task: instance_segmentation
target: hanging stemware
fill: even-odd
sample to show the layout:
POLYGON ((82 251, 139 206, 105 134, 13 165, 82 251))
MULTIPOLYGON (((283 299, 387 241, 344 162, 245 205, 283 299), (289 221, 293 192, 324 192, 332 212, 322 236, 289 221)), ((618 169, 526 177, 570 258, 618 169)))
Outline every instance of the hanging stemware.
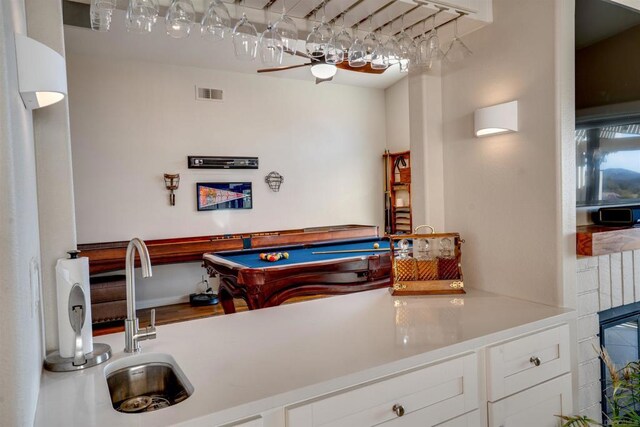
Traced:
POLYGON ((458 18, 454 22, 454 37, 451 43, 448 48, 446 53, 444 57, 447 62, 452 63, 459 62, 463 60, 472 55, 472 51, 466 46, 458 36, 458 18))
POLYGON ((157 0, 130 0, 128 6, 125 18, 125 24, 128 31, 142 34, 151 32, 159 14, 159 6, 157 0))
POLYGON ((326 1, 323 4, 323 13, 320 24, 314 27, 312 31, 307 38, 306 47, 307 53, 311 56, 317 58, 325 56, 327 44, 333 35, 333 31, 330 25, 326 21, 326 16, 325 9, 326 1))
POLYGON ((371 53, 371 68, 378 70, 384 70, 388 68, 389 64, 389 59, 386 51, 385 46, 380 35, 377 37, 378 41, 377 45, 371 53))
POLYGON ((109 31, 113 12, 116 7, 116 0, 91 0, 90 9, 90 17, 91 29, 95 31, 104 32, 109 31))
MULTIPOLYGON (((427 35, 427 20, 424 20, 423 33, 417 41, 417 46, 416 61, 419 66, 427 66, 429 59, 430 52, 429 45, 429 38, 427 35)), ((435 19, 434 15, 431 19, 435 19)))
POLYGON ((165 16, 165 26, 167 35, 168 35, 174 38, 184 38, 188 37, 195 22, 195 10, 191 0, 173 0, 165 16))
POLYGON ((274 30, 271 21, 269 21, 266 29, 261 35, 259 41, 260 57, 263 64, 267 66, 276 66, 282 64, 284 48, 283 40, 278 32, 274 30))
POLYGON ((201 24, 201 35, 203 38, 215 41, 219 41, 223 40, 226 33, 230 30, 231 24, 231 20, 230 15, 225 5, 219 0, 212 0, 202 19, 201 24))
POLYGON ((370 15, 368 19, 369 21, 369 33, 365 37, 363 41, 363 45, 365 50, 365 59, 368 63, 371 61, 372 54, 374 50, 378 45, 378 41, 372 27, 372 16, 370 15))
POLYGON ((258 38, 258 34, 256 28, 248 19, 244 12, 241 19, 236 24, 233 30, 232 36, 235 54, 238 59, 251 61, 255 59, 257 54, 258 38))
POLYGON ((400 51, 400 57, 399 64, 401 72, 408 72, 410 64, 415 61, 416 57, 416 45, 413 39, 410 35, 405 32, 404 21, 404 14, 401 21, 401 31, 397 38, 400 51))
MULTIPOLYGON (((399 63, 402 55, 401 51, 400 46, 396 37, 390 34, 387 41, 384 45, 384 50, 387 60, 389 66, 399 63)), ((393 21, 390 25, 390 30, 393 30, 393 21)))
POLYGON ((325 62, 329 64, 336 65, 342 63, 345 59, 348 49, 352 42, 349 34, 344 27, 344 16, 342 30, 338 33, 334 33, 327 44, 326 51, 325 62))
POLYGON ((367 63, 365 56, 366 53, 364 47, 363 42, 359 39, 358 34, 358 25, 356 25, 353 38, 353 42, 348 51, 348 56, 349 66, 353 68, 357 68, 364 67, 367 63))
POLYGON ((437 32, 437 28, 435 25, 435 14, 432 23, 432 29, 429 34, 427 41, 427 52, 425 64, 424 64, 427 69, 433 68, 439 60, 440 61, 444 57, 444 53, 442 51, 440 47, 440 41, 437 32))
POLYGON ((274 31, 276 31, 281 38, 283 43, 284 51, 292 55, 296 54, 298 39, 298 30, 294 21, 286 13, 285 1, 283 1, 282 15, 275 23, 273 26, 274 31))

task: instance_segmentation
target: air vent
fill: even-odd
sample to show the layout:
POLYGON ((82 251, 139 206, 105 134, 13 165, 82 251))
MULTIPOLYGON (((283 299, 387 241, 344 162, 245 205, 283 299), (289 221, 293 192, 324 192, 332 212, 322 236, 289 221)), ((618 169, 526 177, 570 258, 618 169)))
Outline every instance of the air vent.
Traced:
POLYGON ((219 89, 208 88, 200 87, 196 87, 196 100, 207 101, 223 101, 223 90, 219 89))

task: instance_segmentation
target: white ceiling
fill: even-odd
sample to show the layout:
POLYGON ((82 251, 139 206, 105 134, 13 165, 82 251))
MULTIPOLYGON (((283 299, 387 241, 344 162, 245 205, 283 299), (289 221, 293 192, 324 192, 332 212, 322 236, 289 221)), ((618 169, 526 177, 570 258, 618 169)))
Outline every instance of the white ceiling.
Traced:
POLYGON ((576 31, 575 35, 576 49, 580 49, 591 45, 620 33, 635 26, 640 25, 640 12, 629 7, 625 7, 612 1, 602 0, 576 0, 576 31))
MULTIPOLYGON (((199 35, 199 24, 194 27, 194 33, 186 39, 173 39, 165 34, 163 22, 160 18, 151 34, 132 34, 127 32, 124 23, 126 1, 119 0, 118 9, 114 13, 111 31, 105 33, 95 32, 83 27, 65 25, 65 39, 66 51, 71 54, 92 55, 118 59, 126 59, 214 69, 253 74, 260 68, 265 68, 258 59, 252 62, 246 62, 235 59, 230 37, 219 43, 203 40, 199 35)), ((435 6, 420 6, 408 0, 330 0, 326 7, 327 18, 332 19, 347 10, 345 23, 348 27, 364 20, 361 29, 364 34, 369 27, 367 16, 372 16, 373 28, 381 27, 384 34, 394 34, 400 30, 400 16, 406 12, 404 25, 412 35, 417 36, 422 32, 424 20, 436 11, 435 6)), ((374 88, 387 88, 404 77, 396 65, 377 75, 339 69, 331 84, 342 84, 374 88)), ((304 39, 311 23, 306 19, 322 0, 286 0, 288 14, 295 17, 300 29, 302 39, 304 39)), ((265 22, 268 18, 263 8, 270 0, 243 0, 243 6, 229 5, 231 16, 239 16, 241 10, 246 12, 252 22, 265 22)), ((265 78, 289 78, 314 81, 309 69, 305 68, 261 74, 265 78)), ((464 16, 459 23, 460 34, 466 34, 485 24, 464 16)), ((437 24, 446 22, 459 14, 454 10, 447 10, 437 16, 437 24)), ((447 25, 439 32, 444 47, 452 37, 451 25, 447 25)), ((303 58, 286 55, 283 65, 301 64, 309 61, 303 58)), ((271 7, 274 15, 281 10, 283 0, 275 0, 271 7)), ((203 9, 204 0, 193 0, 194 5, 199 13, 203 9)), ((298 50, 304 51, 304 41, 299 40, 298 50)), ((166 6, 171 0, 160 0, 161 5, 166 6)), ((79 3, 88 3, 90 0, 73 0, 79 3)), ((231 3, 235 0, 223 0, 231 3)), ((343 23, 340 17, 338 24, 343 23)))

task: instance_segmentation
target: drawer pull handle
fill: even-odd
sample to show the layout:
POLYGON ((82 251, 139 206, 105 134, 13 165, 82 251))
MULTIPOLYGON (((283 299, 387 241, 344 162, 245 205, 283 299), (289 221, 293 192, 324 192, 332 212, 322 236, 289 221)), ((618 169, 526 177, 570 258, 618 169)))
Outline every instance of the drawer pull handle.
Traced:
POLYGON ((538 366, 540 366, 541 362, 539 358, 536 356, 532 356, 530 359, 530 363, 531 363, 537 367, 538 366))
POLYGON ((399 417, 401 417, 404 415, 405 411, 402 405, 396 404, 392 407, 393 412, 399 417))

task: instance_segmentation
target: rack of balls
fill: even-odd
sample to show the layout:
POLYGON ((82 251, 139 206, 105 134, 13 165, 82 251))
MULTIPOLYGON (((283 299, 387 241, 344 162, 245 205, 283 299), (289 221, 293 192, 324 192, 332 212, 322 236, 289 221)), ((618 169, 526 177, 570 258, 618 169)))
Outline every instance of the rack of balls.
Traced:
POLYGON ((264 261, 273 262, 280 261, 278 260, 284 259, 288 259, 290 255, 286 252, 283 253, 279 252, 277 253, 261 253, 259 254, 259 258, 264 261))

